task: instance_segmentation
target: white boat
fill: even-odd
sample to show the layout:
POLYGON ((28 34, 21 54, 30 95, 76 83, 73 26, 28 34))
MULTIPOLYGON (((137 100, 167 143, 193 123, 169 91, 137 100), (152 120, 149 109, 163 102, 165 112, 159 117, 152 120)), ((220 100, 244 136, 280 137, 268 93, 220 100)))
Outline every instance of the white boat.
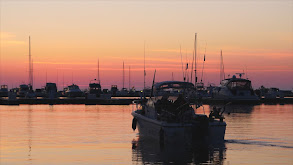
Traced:
POLYGON ((255 95, 253 88, 252 90, 251 82, 250 80, 241 78, 241 76, 238 78, 237 79, 235 75, 233 75, 232 78, 225 79, 221 81, 220 86, 214 88, 212 94, 212 98, 215 100, 234 101, 258 101, 259 99, 259 97, 255 95))
POLYGON ((178 140, 203 140, 223 142, 226 128, 226 124, 223 120, 222 114, 217 110, 211 113, 209 116, 201 114, 196 114, 192 106, 193 106, 188 100, 190 98, 185 97, 187 93, 195 89, 193 84, 188 82, 172 81, 166 81, 154 85, 153 93, 154 97, 150 97, 146 103, 142 105, 141 109, 138 108, 137 110, 132 112, 133 117, 134 117, 132 125, 134 129, 138 128, 139 134, 145 136, 157 139, 161 142, 167 142, 175 138, 178 140))

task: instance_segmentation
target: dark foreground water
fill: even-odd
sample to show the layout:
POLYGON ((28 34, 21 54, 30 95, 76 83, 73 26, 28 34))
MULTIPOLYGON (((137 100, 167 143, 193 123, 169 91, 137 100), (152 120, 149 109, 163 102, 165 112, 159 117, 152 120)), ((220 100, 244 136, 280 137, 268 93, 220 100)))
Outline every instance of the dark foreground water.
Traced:
MULTIPOLYGON (((56 105, 52 106, 44 105, 22 105, 18 106, 0 106, 0 164, 94 164, 163 164, 161 163, 189 164, 293 164, 293 105, 258 105, 254 106, 244 105, 231 105, 226 108, 225 115, 227 126, 225 139, 225 143, 217 145, 187 146, 181 145, 177 143, 161 146, 158 142, 140 137, 137 131, 132 131, 131 126, 132 119, 131 112, 136 106, 111 106, 95 105, 91 106, 79 105, 56 105)), ((209 113, 210 106, 206 105, 202 108, 197 110, 200 113, 209 113)))

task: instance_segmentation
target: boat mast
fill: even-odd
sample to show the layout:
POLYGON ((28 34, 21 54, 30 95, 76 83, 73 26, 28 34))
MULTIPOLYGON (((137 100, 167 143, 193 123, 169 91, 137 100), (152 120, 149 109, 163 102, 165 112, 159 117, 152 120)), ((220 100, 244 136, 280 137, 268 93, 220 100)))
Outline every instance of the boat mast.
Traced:
POLYGON ((205 50, 203 63, 202 72, 201 78, 201 82, 202 84, 203 74, 205 61, 206 50, 206 48, 205 46, 205 50))
POLYGON ((180 49, 181 61, 182 69, 183 79, 185 83, 185 79, 183 67, 182 55, 181 50, 181 43, 180 45, 180 49))
POLYGON ((63 85, 62 83, 63 86, 63 90, 64 88, 64 69, 63 72, 63 85))
POLYGON ((33 75, 32 66, 31 51, 31 46, 30 35, 29 37, 29 85, 31 88, 32 90, 33 86, 33 75))
POLYGON ((223 60, 222 49, 221 51, 221 55, 220 58, 221 56, 220 70, 220 84, 221 82, 221 81, 225 79, 224 65, 223 60))
POLYGON ((197 63, 195 62, 197 62, 196 58, 197 52, 197 46, 196 48, 197 44, 196 46, 197 42, 196 44, 197 40, 197 33, 195 33, 194 49, 194 62, 195 60, 194 64, 195 68, 194 66, 195 71, 194 69, 195 73, 195 89, 197 85, 197 69, 196 71, 197 67, 197 63))
POLYGON ((124 60, 123 62, 123 88, 121 89, 124 89, 124 75, 125 77, 124 70, 124 60))
POLYGON ((131 90, 130 88, 131 86, 131 84, 130 77, 131 79, 130 74, 130 65, 129 67, 129 92, 131 90))
POLYGON ((59 77, 58 68, 57 69, 57 81, 56 86, 58 91, 58 82, 59 84, 58 77, 59 77))
POLYGON ((99 67, 99 58, 98 60, 98 71, 97 76, 98 82, 100 85, 100 80, 99 67))
POLYGON ((144 44, 144 88, 143 93, 145 99, 145 78, 146 74, 145 67, 145 41, 144 44))
POLYGON ((191 70, 191 84, 193 80, 192 78, 193 76, 193 71, 194 59, 194 50, 192 56, 193 56, 191 70))

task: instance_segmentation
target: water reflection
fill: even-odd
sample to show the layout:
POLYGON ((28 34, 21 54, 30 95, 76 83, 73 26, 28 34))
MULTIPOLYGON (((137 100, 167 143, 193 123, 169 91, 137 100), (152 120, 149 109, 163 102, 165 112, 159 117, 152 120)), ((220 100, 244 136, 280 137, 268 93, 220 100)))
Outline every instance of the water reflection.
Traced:
POLYGON ((225 157, 225 153, 226 149, 224 143, 218 144, 202 144, 198 143, 193 145, 184 145, 189 143, 184 143, 176 141, 163 145, 165 146, 160 145, 158 141, 141 136, 132 141, 132 162, 141 162, 144 164, 149 164, 160 163, 167 164, 171 163, 180 164, 187 164, 192 163, 196 164, 200 163, 211 164, 223 164, 225 157))
POLYGON ((212 107, 221 108, 223 111, 224 109, 224 114, 237 113, 252 113, 253 109, 255 105, 249 104, 225 104, 227 105, 222 104, 219 104, 215 105, 209 105, 209 109, 211 110, 214 108, 212 107))
POLYGON ((33 135, 32 126, 32 113, 33 111, 31 106, 29 106, 28 109, 27 119, 27 123, 28 139, 28 159, 27 159, 31 164, 32 162, 31 154, 32 150, 32 133, 33 135))

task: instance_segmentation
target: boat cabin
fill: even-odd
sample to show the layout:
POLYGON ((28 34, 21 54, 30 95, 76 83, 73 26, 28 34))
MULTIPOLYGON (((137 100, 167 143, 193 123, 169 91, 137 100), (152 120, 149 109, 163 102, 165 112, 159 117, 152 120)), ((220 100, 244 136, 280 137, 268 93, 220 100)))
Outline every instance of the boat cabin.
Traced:
POLYGON ((164 82, 156 83, 154 86, 154 96, 162 96, 167 93, 170 96, 178 96, 180 94, 184 94, 185 92, 189 92, 194 90, 194 84, 190 83, 190 82, 172 81, 162 81, 164 82))

